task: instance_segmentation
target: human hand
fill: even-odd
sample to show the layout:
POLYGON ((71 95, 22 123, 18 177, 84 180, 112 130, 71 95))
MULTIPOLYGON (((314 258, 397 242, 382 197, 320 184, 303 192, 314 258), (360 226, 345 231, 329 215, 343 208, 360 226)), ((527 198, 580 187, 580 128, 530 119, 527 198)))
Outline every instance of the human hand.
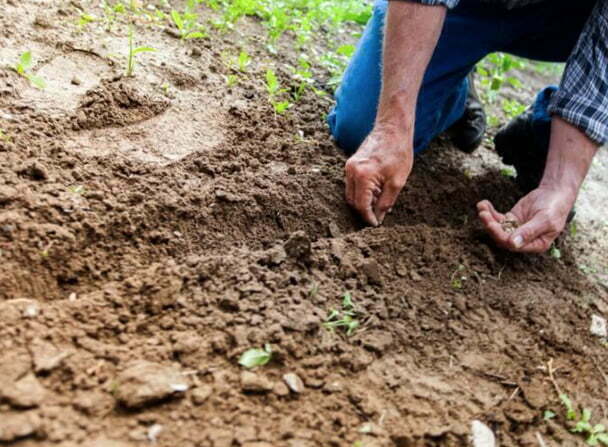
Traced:
POLYGON ((380 225, 396 201, 399 193, 405 185, 413 166, 413 152, 411 138, 400 132, 395 132, 384 130, 373 130, 358 150, 347 162, 345 167, 346 199, 348 203, 358 211, 367 223, 374 226, 380 225))
POLYGON ((486 230, 499 246, 511 251, 526 253, 541 253, 547 251, 553 242, 564 229, 567 219, 576 199, 576 191, 548 186, 541 186, 522 198, 509 213, 504 214, 497 212, 491 202, 487 200, 482 201, 477 204, 478 214, 486 230))

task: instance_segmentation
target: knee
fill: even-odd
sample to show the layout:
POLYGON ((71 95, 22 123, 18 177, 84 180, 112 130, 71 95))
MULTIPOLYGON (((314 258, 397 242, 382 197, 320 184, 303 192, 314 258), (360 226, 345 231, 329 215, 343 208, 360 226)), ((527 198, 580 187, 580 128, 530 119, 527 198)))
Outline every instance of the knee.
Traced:
POLYGON ((336 105, 329 115, 327 119, 330 131, 338 147, 344 151, 348 155, 355 153, 371 130, 372 124, 369 120, 365 121, 351 111, 344 110, 336 105))

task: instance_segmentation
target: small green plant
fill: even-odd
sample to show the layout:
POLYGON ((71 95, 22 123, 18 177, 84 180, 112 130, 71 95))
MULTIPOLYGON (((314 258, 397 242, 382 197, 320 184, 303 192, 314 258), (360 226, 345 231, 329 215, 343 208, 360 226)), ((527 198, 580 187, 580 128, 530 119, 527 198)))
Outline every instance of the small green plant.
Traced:
POLYGON ((44 89, 46 85, 45 81, 41 78, 31 73, 30 70, 33 65, 33 60, 31 51, 26 51, 20 56, 19 61, 14 68, 17 73, 27 79, 34 86, 39 89, 44 89))
POLYGON ((263 366, 267 364, 271 360, 272 356, 272 351, 270 345, 266 343, 264 349, 254 348, 248 350, 243 353, 239 359, 239 364, 249 369, 259 366, 263 366))
POLYGON ((81 195, 85 193, 85 189, 84 186, 80 185, 74 185, 76 186, 72 186, 68 187, 68 189, 72 194, 77 195, 81 195))
POLYGON ((4 141, 5 142, 9 142, 11 141, 11 137, 5 133, 6 132, 2 129, 0 129, 0 140, 4 141))
POLYGON ((502 109, 508 118, 514 118, 525 112, 527 106, 521 103, 515 99, 503 99, 502 104, 502 109))
POLYGON ((133 76, 136 60, 136 55, 140 53, 147 52, 155 52, 157 49, 150 47, 134 47, 134 35, 132 27, 129 33, 129 51, 128 55, 127 62, 126 76, 129 77, 133 76))
POLYGON ((356 310, 350 293, 346 293, 343 298, 341 310, 333 309, 329 311, 323 326, 332 331, 342 327, 345 331, 347 336, 351 336, 357 329, 360 325, 358 318, 358 313, 356 310))
POLYGON ((576 410, 575 410, 571 400, 566 394, 560 394, 560 399, 566 410, 566 416, 567 420, 575 422, 575 426, 570 430, 574 433, 579 433, 585 436, 587 445, 592 446, 597 446, 601 444, 608 446, 608 433, 605 426, 602 424, 591 425, 592 411, 586 408, 584 408, 580 416, 576 410))
POLYGON ((251 63, 251 58, 246 51, 241 51, 239 54, 237 61, 238 66, 238 70, 241 72, 246 72, 248 67, 251 63))
POLYGON ((553 244, 550 249, 550 256, 554 258, 555 259, 560 259, 561 257, 561 250, 554 244, 553 244))
POLYGON ((476 66, 476 71, 479 77, 479 83, 482 88, 482 92, 486 97, 489 102, 493 102, 496 98, 499 91, 505 83, 511 84, 515 87, 520 87, 521 83, 518 79, 512 76, 508 76, 509 72, 514 69, 522 69, 525 65, 523 60, 503 53, 492 53, 476 66))
POLYGON ((450 280, 450 284, 453 289, 458 290, 463 289, 465 281, 469 278, 464 274, 466 269, 464 265, 460 264, 457 268, 452 274, 450 280))
POLYGON ((229 87, 231 87, 237 84, 238 82, 238 76, 233 74, 229 74, 231 75, 226 76, 226 85, 229 87))
POLYGON ((507 167, 500 170, 500 174, 505 177, 514 178, 517 176, 516 172, 514 168, 507 167))
POLYGON ((197 23, 198 15, 187 8, 187 10, 182 14, 175 10, 171 10, 171 17, 180 34, 181 39, 188 39, 203 38, 207 37, 207 33, 203 32, 203 28, 197 23))
POLYGON ((281 88, 280 84, 276 75, 272 69, 268 69, 266 72, 266 87, 269 97, 269 101, 272 105, 276 113, 283 114, 291 106, 290 102, 286 100, 280 101, 276 99, 277 96, 287 91, 285 90, 287 89, 281 88))

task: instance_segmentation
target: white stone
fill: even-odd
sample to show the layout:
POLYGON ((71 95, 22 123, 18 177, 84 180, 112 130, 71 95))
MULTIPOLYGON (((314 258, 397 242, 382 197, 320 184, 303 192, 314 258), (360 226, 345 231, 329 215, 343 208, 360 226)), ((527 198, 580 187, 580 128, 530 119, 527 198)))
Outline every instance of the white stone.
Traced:
POLYGON ((591 334, 600 337, 608 337, 608 331, 606 319, 600 316, 596 315, 592 315, 592 319, 590 329, 591 334))
POLYGON ((152 424, 154 425, 150 426, 147 432, 147 437, 150 442, 154 444, 157 442, 157 439, 160 434, 163 430, 163 426, 159 424, 152 424))
POLYGON ((474 420, 471 425, 472 441, 473 447, 496 447, 496 440, 494 434, 490 428, 486 425, 478 420, 474 420))

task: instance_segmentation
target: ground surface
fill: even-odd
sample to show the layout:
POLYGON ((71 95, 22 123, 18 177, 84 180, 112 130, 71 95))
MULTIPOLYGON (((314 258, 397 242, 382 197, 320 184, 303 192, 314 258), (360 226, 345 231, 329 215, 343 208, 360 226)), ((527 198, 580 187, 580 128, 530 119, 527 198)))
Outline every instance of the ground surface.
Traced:
POLYGON ((512 255, 496 249, 480 229, 473 205, 487 197, 506 210, 519 195, 511 180, 501 175, 495 158, 486 147, 471 157, 458 154, 442 139, 418 160, 405 193, 382 228, 365 228, 343 202, 342 156, 330 141, 322 118, 330 101, 310 93, 284 116, 273 113, 261 81, 266 65, 294 63, 294 55, 272 56, 259 41, 260 25, 249 19, 236 31, 212 39, 183 42, 144 23, 136 29, 140 41, 160 51, 142 56, 133 79, 122 77, 123 61, 108 55, 125 53, 127 30, 75 32, 80 3, 0 0, 0 63, 12 65, 27 48, 40 57, 34 70, 48 82, 41 92, 8 68, 0 71, 0 215, 0 441, 19 446, 134 446, 155 444, 163 446, 460 446, 468 444, 471 420, 483 420, 505 446, 553 445, 581 445, 582 437, 571 434, 546 367, 552 358, 556 382, 577 404, 593 409, 593 422, 607 422, 607 349, 589 330, 592 314, 608 316, 608 293, 598 280, 605 269, 605 213, 591 213, 606 169, 596 168, 576 236, 560 240, 561 257, 512 255), (322 327, 329 309, 339 309, 343 294, 350 291, 362 326, 351 336, 322 327), (222 52, 238 53, 237 46, 245 45, 254 58, 250 73, 229 89, 225 78, 234 72, 223 62, 222 52), (269 343, 274 353, 270 363, 247 374, 237 362, 243 351, 269 343), (553 410, 557 417, 544 421, 544 410, 553 410))

